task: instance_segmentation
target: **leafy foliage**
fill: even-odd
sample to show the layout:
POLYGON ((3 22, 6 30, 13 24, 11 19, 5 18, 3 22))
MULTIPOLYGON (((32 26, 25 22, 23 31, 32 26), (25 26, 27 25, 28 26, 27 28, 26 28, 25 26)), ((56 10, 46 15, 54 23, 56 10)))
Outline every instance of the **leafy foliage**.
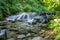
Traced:
POLYGON ((43 12, 45 11, 48 12, 46 11, 51 12, 56 11, 60 11, 59 7, 60 9, 60 0, 28 0, 30 1, 26 0, 0 0, 0 13, 2 13, 1 17, 2 16, 12 14, 16 12, 40 12, 44 11, 43 12))
POLYGON ((57 35, 55 38, 55 40, 60 40, 60 35, 57 35))
POLYGON ((49 11, 60 11, 59 6, 60 8, 60 0, 43 0, 44 6, 46 6, 47 7, 49 11))
POLYGON ((56 36, 55 35, 55 40, 60 40, 60 21, 56 21, 52 20, 48 23, 48 28, 53 29, 56 36))
MULTIPOLYGON (((1 12, 0 13, 2 13, 2 15, 0 14, 2 16, 11 14, 17 12, 36 12, 47 11, 47 8, 43 6, 42 5, 40 2, 40 0, 28 0, 30 1, 26 0, 0 0, 0 10, 1 12)), ((1 19, 1 18, 0 17, 0 19, 1 19)))

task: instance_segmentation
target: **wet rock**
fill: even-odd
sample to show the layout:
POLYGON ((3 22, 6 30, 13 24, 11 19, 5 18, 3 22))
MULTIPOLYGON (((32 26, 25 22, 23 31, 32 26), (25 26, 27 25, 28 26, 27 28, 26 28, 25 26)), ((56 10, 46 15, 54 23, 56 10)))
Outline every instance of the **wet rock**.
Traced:
POLYGON ((47 27, 47 24, 42 24, 42 27, 47 27))
POLYGON ((35 16, 35 20, 38 20, 36 22, 44 23, 45 21, 44 17, 42 16, 35 16))
POLYGON ((7 23, 0 22, 0 26, 5 26, 6 24, 7 23))
POLYGON ((40 37, 35 37, 31 40, 44 40, 44 38, 40 37))
POLYGON ((13 36, 17 34, 13 31, 9 31, 7 30, 6 34, 7 32, 7 38, 10 38, 15 37, 13 36))
POLYGON ((11 28, 8 30, 13 31, 18 31, 18 29, 16 28, 11 28))
POLYGON ((20 32, 22 34, 27 34, 29 30, 24 29, 20 29, 19 33, 20 32))
POLYGON ((31 36, 31 33, 29 33, 26 35, 27 37, 31 36))
POLYGON ((37 33, 39 32, 39 28, 35 28, 30 30, 32 31, 30 32, 37 33))
POLYGON ((32 38, 27 38, 27 40, 32 40, 32 38))
POLYGON ((48 37, 50 36, 47 36, 43 38, 47 39, 50 38, 48 37))
POLYGON ((11 39, 6 39, 9 40, 16 40, 13 38, 9 38, 11 39))
POLYGON ((20 37, 21 39, 27 37, 23 34, 19 35, 18 36, 17 38, 19 39, 20 37))
POLYGON ((19 38, 16 40, 24 40, 20 38, 19 38))
POLYGON ((21 25, 22 30, 23 29, 28 29, 26 30, 30 29, 30 25, 28 23, 24 23, 22 24, 21 25))
POLYGON ((21 33, 25 33, 32 32, 36 32, 36 34, 39 30, 38 26, 41 25, 39 23, 34 25, 29 25, 28 23, 24 22, 16 22, 16 27, 20 32, 21 33))

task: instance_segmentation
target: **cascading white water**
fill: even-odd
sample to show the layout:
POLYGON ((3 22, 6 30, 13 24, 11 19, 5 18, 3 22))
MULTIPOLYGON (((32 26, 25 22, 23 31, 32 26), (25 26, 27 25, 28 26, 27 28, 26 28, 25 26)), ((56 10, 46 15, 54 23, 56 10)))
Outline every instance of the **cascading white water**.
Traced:
POLYGON ((40 19, 41 23, 44 23, 45 21, 48 17, 48 16, 52 16, 51 17, 55 15, 50 13, 49 14, 47 13, 42 14, 42 12, 39 16, 39 14, 34 12, 30 13, 25 12, 20 14, 9 16, 6 18, 7 21, 12 20, 10 21, 20 20, 30 23, 32 23, 35 19, 34 18, 40 19))
POLYGON ((0 30, 0 36, 1 36, 5 35, 5 30, 0 30))
POLYGON ((28 13, 24 13, 20 14, 7 17, 6 20, 9 21, 9 20, 13 21, 17 20, 21 20, 29 22, 32 22, 33 20, 33 15, 28 13))
POLYGON ((6 20, 9 21, 9 20, 14 21, 17 19, 19 15, 14 15, 6 17, 6 20))
POLYGON ((27 22, 32 23, 34 19, 33 16, 33 14, 26 13, 22 13, 17 19, 17 20, 21 20, 27 22))
POLYGON ((29 14, 25 13, 22 13, 22 15, 21 13, 17 19, 18 20, 23 19, 27 19, 29 14))

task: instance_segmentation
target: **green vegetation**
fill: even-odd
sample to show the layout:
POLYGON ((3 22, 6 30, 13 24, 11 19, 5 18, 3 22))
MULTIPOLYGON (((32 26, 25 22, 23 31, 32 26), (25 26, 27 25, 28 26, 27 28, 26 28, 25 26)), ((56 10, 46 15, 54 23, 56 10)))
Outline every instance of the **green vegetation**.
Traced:
POLYGON ((53 29, 55 34, 55 40, 60 40, 60 21, 57 21, 57 22, 53 20, 51 20, 48 24, 48 28, 53 29))
POLYGON ((60 40, 60 22, 59 17, 60 19, 59 13, 60 12, 58 12, 55 17, 55 19, 58 19, 56 20, 52 20, 49 22, 48 23, 48 28, 53 30, 55 34, 55 40, 60 40))
POLYGON ((0 20, 1 19, 3 18, 1 16, 2 16, 6 15, 4 16, 12 14, 16 12, 36 12, 47 11, 47 8, 42 5, 40 1, 41 0, 28 0, 30 1, 26 0, 0 0, 0 14, 1 12, 0 16, 0 20), (3 15, 1 15, 1 14, 2 14, 3 15))
MULTIPOLYGON (((0 16, 4 16, 18 12, 46 12, 44 11, 49 12, 60 11, 59 6, 60 8, 60 4, 59 0, 58 1, 54 0, 53 1, 51 0, 28 0, 30 1, 26 0, 0 0, 0 12, 2 15, 0 16)), ((0 18, 1 20, 2 18, 3 17, 0 18)))
POLYGON ((57 35, 55 39, 56 40, 60 40, 60 35, 57 35))

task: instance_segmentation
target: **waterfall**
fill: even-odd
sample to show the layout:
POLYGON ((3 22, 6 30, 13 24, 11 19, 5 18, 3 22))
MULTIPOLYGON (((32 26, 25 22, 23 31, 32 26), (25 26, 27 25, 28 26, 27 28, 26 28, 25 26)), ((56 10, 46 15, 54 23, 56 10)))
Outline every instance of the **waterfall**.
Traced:
POLYGON ((5 19, 8 21, 9 21, 12 20, 10 21, 20 20, 24 21, 31 22, 33 21, 33 17, 32 14, 27 13, 23 13, 21 14, 9 16, 5 19))
POLYGON ((12 20, 10 21, 15 21, 18 17, 20 15, 14 15, 6 17, 6 20, 8 21, 12 20))
POLYGON ((54 15, 54 13, 38 13, 32 12, 30 13, 24 12, 19 14, 6 17, 6 19, 7 21, 12 20, 10 21, 20 20, 30 23, 31 23, 36 19, 38 19, 42 22, 40 23, 44 23, 48 17, 53 17, 54 15))
POLYGON ((3 36, 5 34, 5 30, 0 30, 0 36, 3 36))

